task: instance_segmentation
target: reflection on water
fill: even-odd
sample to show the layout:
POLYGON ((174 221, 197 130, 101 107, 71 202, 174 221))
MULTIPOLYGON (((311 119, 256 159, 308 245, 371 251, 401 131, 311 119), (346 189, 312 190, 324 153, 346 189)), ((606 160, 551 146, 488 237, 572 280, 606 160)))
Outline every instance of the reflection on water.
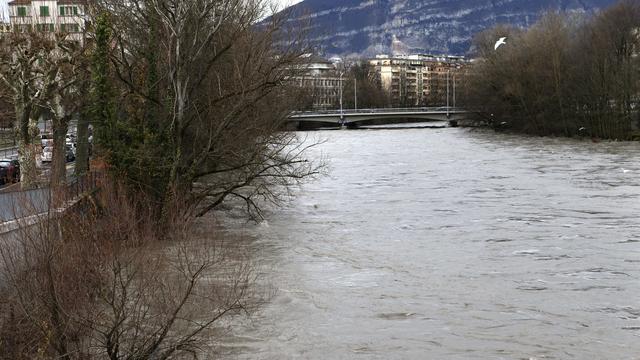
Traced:
POLYGON ((631 359, 640 355, 640 143, 593 143, 562 139, 532 138, 448 128, 440 129, 377 130, 318 132, 312 134, 326 140, 311 156, 329 158, 331 175, 307 185, 289 207, 272 211, 263 225, 248 225, 239 218, 225 217, 226 232, 254 236, 259 259, 263 264, 262 281, 278 289, 276 295, 266 307, 248 321, 237 324, 227 341, 229 358, 394 359, 476 359, 480 358, 631 359))

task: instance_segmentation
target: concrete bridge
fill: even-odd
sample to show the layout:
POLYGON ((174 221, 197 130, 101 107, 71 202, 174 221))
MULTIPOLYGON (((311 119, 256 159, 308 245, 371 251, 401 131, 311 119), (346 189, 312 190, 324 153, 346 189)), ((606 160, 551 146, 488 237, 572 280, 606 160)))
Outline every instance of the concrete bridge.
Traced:
POLYGON ((460 108, 446 107, 429 107, 425 108, 392 108, 335 110, 303 112, 294 112, 288 119, 289 127, 300 128, 310 126, 337 126, 356 127, 370 123, 381 124, 392 122, 395 123, 405 121, 409 122, 414 121, 447 121, 452 126, 456 126, 458 121, 468 119, 471 113, 466 110, 460 108))

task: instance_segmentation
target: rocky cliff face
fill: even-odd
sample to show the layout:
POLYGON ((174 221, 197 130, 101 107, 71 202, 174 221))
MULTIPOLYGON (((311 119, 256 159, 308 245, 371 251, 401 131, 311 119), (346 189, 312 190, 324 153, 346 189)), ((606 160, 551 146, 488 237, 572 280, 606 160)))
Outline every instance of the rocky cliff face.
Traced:
POLYGON ((500 23, 524 27, 531 25, 536 21, 541 12, 551 9, 585 13, 590 13, 613 4, 616 0, 306 0, 292 7, 292 25, 309 22, 312 41, 326 56, 336 55, 345 56, 353 55, 370 56, 381 53, 390 53, 395 49, 415 53, 427 53, 463 55, 469 51, 471 38, 476 33, 500 23))

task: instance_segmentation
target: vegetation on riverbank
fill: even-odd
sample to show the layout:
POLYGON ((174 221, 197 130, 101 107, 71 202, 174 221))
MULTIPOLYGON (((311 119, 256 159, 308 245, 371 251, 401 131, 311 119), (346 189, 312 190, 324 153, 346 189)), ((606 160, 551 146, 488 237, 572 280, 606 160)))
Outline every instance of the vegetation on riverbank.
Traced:
MULTIPOLYGON (((15 128, 20 129, 21 160, 35 170, 36 123, 43 111, 58 111, 53 132, 61 145, 71 116, 80 116, 77 135, 87 136, 88 122, 94 126, 95 161, 105 173, 99 191, 60 215, 56 210, 45 214, 35 223, 21 222, 21 228, 0 244, 0 359, 161 359, 201 357, 215 341, 211 331, 229 314, 249 311, 255 302, 250 286, 251 264, 242 254, 223 252, 212 229, 198 219, 219 207, 230 198, 240 199, 250 216, 258 217, 265 202, 279 203, 292 187, 317 174, 322 167, 303 158, 309 144, 290 132, 279 131, 301 96, 287 81, 305 69, 307 49, 300 34, 287 31, 284 16, 272 16, 267 23, 255 26, 268 11, 268 0, 140 0, 100 0, 89 3, 90 26, 84 46, 64 51, 66 33, 13 32, 3 38, 4 45, 20 45, 21 57, 14 54, 16 47, 6 46, 0 54, 1 81, 13 89, 10 97, 19 115, 15 128), (18 72, 11 67, 31 65, 18 72)), ((46 209, 64 207, 66 170, 54 161, 51 200, 46 209)), ((34 206, 26 198, 21 207, 34 206)))
POLYGON ((216 341, 213 332, 226 316, 249 312, 260 304, 262 296, 252 287, 254 275, 251 258, 239 246, 218 236, 214 224, 184 216, 186 210, 180 202, 174 202, 162 232, 158 231, 151 199, 142 192, 134 193, 125 186, 104 178, 100 192, 63 214, 48 216, 33 224, 21 219, 19 228, 10 235, 4 234, 0 248, 0 359, 175 359, 210 354, 216 341))
POLYGON ((579 136, 625 140, 633 138, 640 124, 640 55, 640 5, 631 1, 623 1, 588 19, 576 14, 548 13, 529 29, 523 30, 500 25, 480 34, 474 39, 478 58, 472 69, 465 93, 465 106, 480 113, 494 128, 539 135, 579 136), (496 50, 493 45, 500 37, 507 37, 507 43, 496 50))

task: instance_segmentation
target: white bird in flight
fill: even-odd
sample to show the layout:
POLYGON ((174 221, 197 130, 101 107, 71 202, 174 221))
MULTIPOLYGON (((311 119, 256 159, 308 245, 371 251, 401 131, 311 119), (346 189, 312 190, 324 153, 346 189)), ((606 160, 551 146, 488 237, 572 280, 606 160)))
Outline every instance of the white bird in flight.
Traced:
POLYGON ((501 45, 506 44, 506 41, 504 41, 508 38, 504 37, 502 37, 495 43, 494 48, 494 50, 497 50, 501 45))

